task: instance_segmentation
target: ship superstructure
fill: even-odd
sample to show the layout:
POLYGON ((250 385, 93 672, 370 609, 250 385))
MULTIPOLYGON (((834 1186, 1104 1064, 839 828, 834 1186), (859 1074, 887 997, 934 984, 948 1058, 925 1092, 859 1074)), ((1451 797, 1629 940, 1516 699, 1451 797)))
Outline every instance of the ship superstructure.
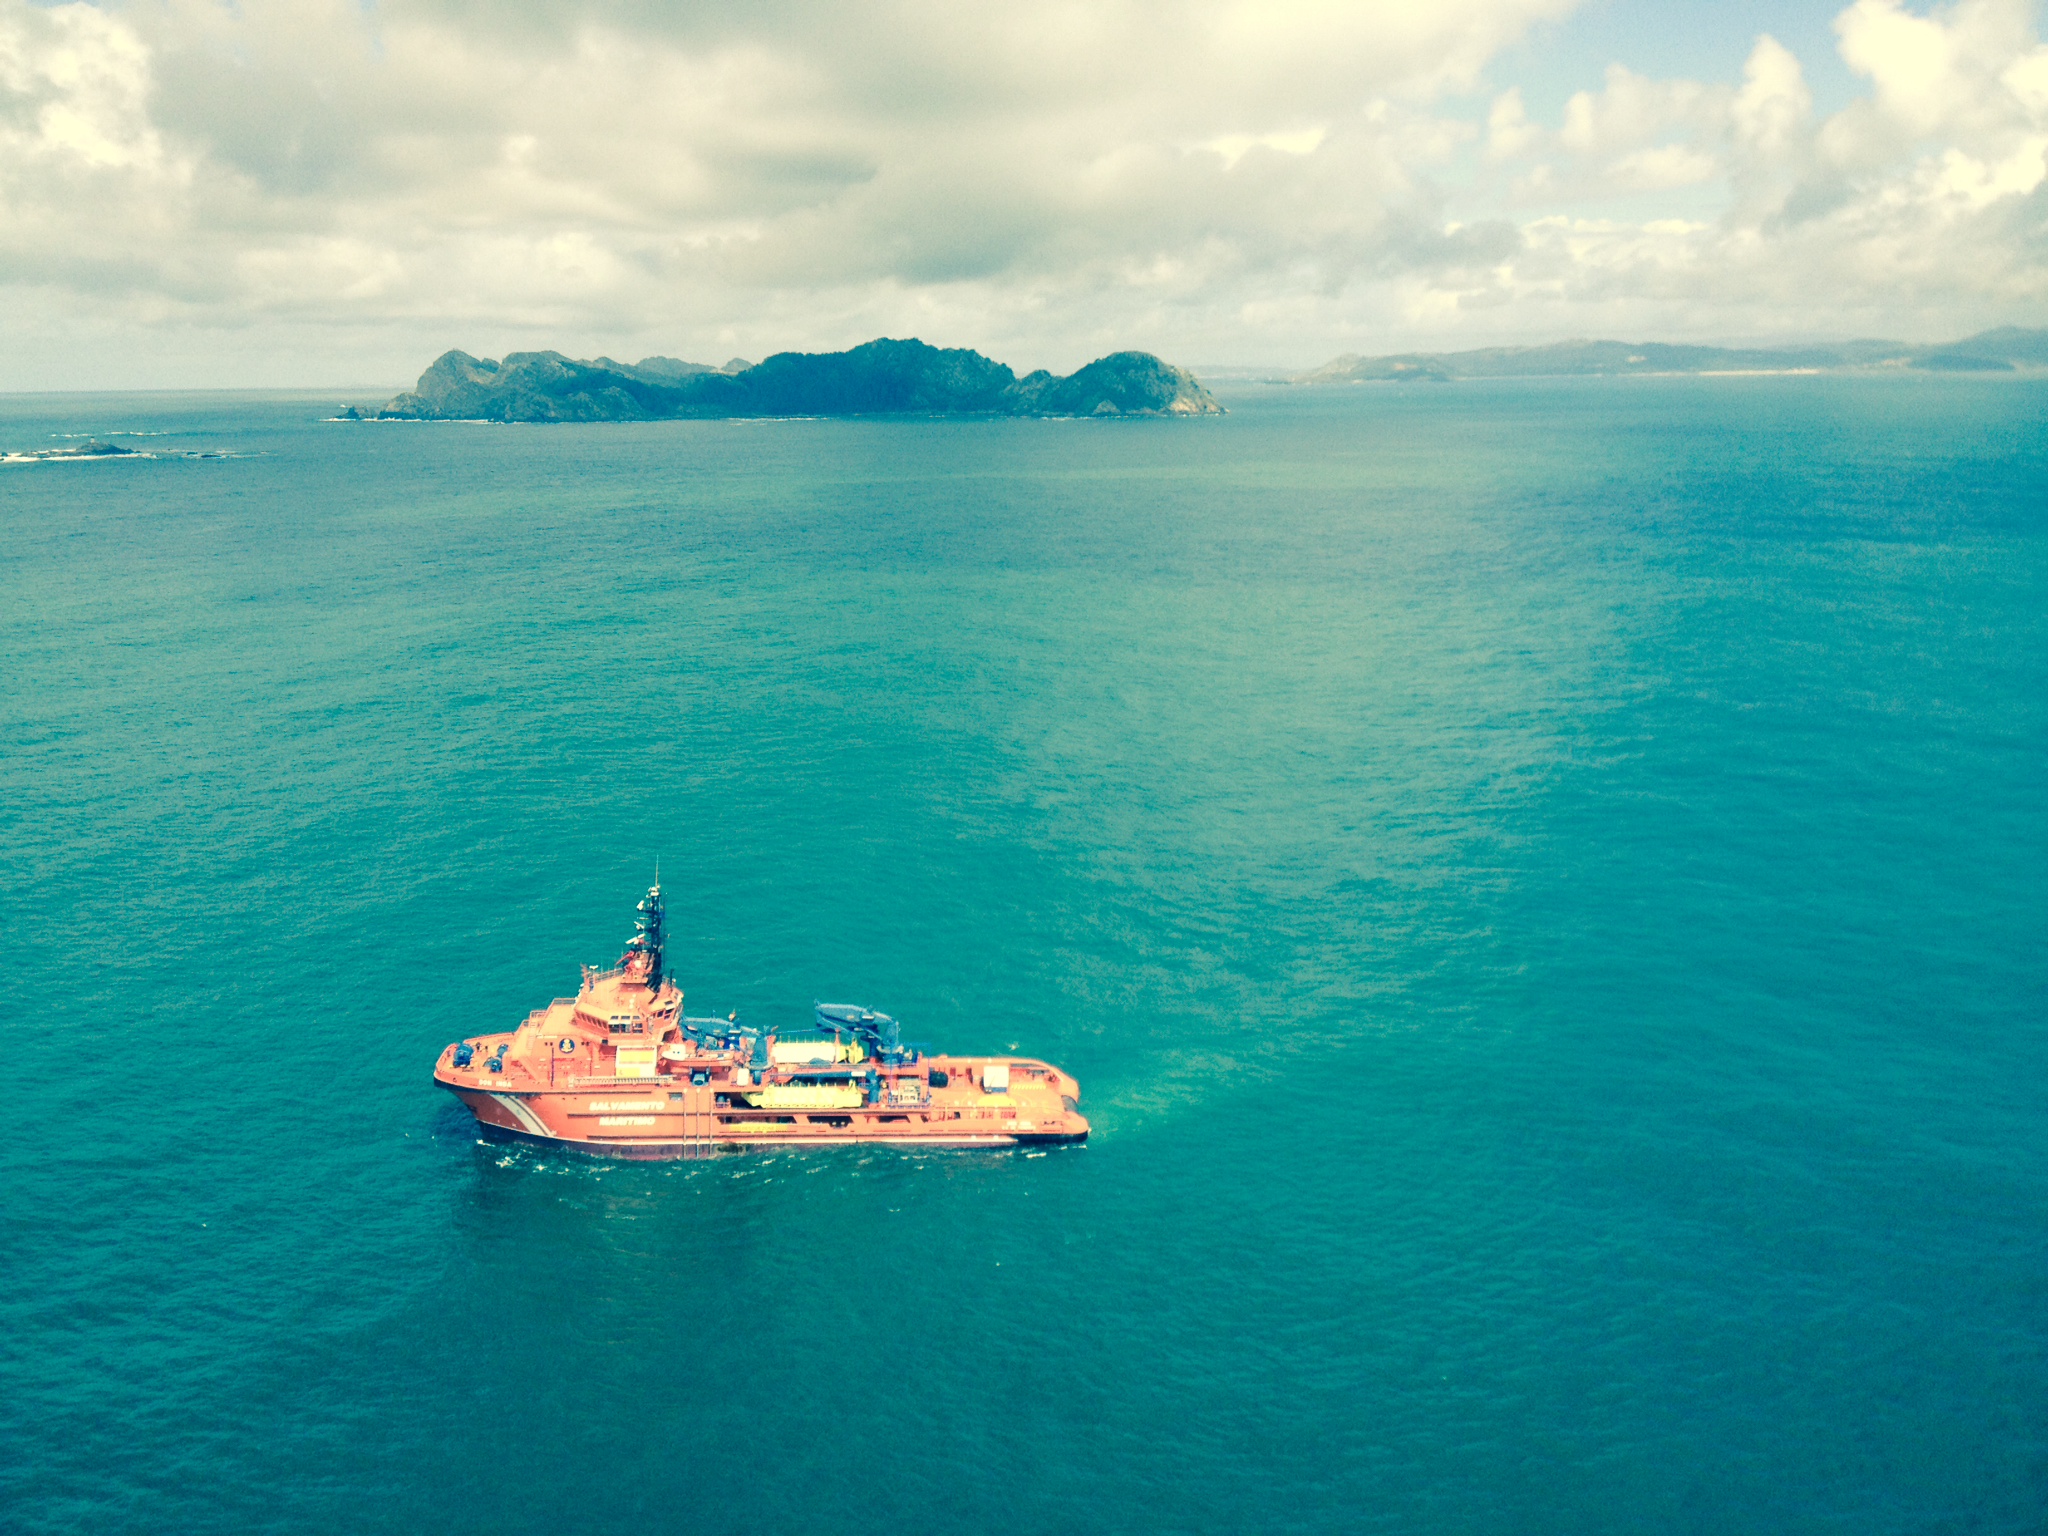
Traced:
POLYGON ((859 1005, 817 1003, 810 1028, 783 1036, 727 1018, 687 1016, 683 991, 666 972, 666 917, 658 882, 638 905, 634 934, 614 969, 584 967, 579 993, 535 1010, 512 1032, 472 1036, 447 1046, 436 1065, 435 1081, 457 1095, 491 1134, 627 1158, 681 1158, 764 1145, 888 1142, 957 1146, 1080 1142, 1089 1134, 1073 1077, 1030 1057, 935 1055, 902 1040, 897 1020, 859 1005))

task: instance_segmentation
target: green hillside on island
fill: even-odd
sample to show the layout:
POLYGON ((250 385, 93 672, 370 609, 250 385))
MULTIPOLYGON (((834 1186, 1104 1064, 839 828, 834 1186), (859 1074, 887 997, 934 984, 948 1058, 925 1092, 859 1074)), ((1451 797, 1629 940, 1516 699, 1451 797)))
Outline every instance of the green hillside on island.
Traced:
POLYGON ((1023 376, 971 349, 938 349, 917 340, 879 339, 837 354, 780 353, 754 365, 737 358, 720 368, 656 356, 631 365, 605 358, 578 361, 552 351, 508 354, 501 362, 448 351, 423 373, 417 385, 372 414, 379 419, 483 420, 505 422, 576 422, 790 416, 941 415, 1016 416, 1182 416, 1223 414, 1221 408, 1192 374, 1143 351, 1111 353, 1062 378, 1042 370, 1023 376))
POLYGON ((1604 340, 1574 340, 1545 345, 1489 348, 1449 353, 1346 354, 1289 382, 1311 385, 1377 382, 1446 382, 1457 379, 1631 374, 1821 372, 1892 369, 1955 373, 1995 373, 2048 367, 2048 330, 2002 327, 1949 343, 1920 346, 1894 341, 1862 340, 1832 345, 1777 348, 1743 348, 1604 340))

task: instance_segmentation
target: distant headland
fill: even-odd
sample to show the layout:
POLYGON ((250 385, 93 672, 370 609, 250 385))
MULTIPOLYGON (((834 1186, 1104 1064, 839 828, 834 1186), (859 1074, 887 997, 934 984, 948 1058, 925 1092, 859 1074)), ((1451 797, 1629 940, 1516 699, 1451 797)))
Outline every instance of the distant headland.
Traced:
POLYGON ((2048 367, 2048 330, 2001 327, 1954 342, 1925 346, 1879 340, 1863 340, 1828 346, 1747 349, 1602 340, 1577 340, 1537 346, 1490 348, 1448 353, 1405 353, 1374 356, 1344 355, 1313 371, 1283 380, 1295 384, 1318 385, 1376 382, 1447 382, 1458 379, 1637 374, 1798 373, 1899 369, 1946 373, 1999 373, 2048 367))
POLYGON ((521 423, 633 421, 751 417, 903 415, 932 416, 1146 417, 1216 415, 1224 411, 1191 373, 1144 352, 1114 352, 1062 378, 1042 370, 1023 376, 971 349, 937 349, 918 340, 879 339, 837 354, 780 353, 754 365, 738 358, 718 367, 653 356, 631 365, 604 358, 577 361, 554 351, 513 353, 498 361, 449 350, 423 373, 416 387, 374 411, 345 410, 350 419, 478 420, 521 423))

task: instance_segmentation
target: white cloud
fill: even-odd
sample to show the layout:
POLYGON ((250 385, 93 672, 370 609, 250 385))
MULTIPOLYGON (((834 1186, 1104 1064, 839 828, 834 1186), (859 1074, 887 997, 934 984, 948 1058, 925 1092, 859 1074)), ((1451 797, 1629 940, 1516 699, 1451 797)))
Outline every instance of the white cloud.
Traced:
POLYGON ((1602 93, 1580 91, 1567 102, 1558 141, 1563 148, 1576 153, 1593 154, 1628 148, 1663 133, 1712 121, 1725 110, 1722 100, 1726 92, 1687 80, 1656 81, 1634 74, 1621 64, 1609 65, 1602 93))
POLYGON ((88 6, 66 6, 51 10, 24 9, 0 26, 0 260, 7 275, 34 281, 116 282, 153 264, 147 246, 175 244, 182 234, 182 201, 194 176, 190 160, 170 152, 148 112, 149 51, 128 27, 88 6))
POLYGON ((1502 93, 1494 100, 1488 115, 1488 158, 1498 161, 1527 153, 1542 142, 1543 131, 1529 121, 1522 93, 1518 87, 1502 93))
POLYGON ((908 0, 856 7, 816 0, 658 8, 623 0, 499 7, 486 16, 451 0, 322 1, 287 7, 177 0, 113 11, 0 0, 0 121, 34 120, 38 148, 0 181, 0 278, 91 311, 233 330, 257 322, 414 337, 405 347, 631 340, 675 350, 736 331, 746 349, 855 341, 879 328, 956 327, 940 339, 1000 345, 1024 328, 1062 363, 1131 338, 1171 343, 1176 313, 1230 317, 1265 291, 1339 291, 1361 275, 1466 262, 1476 237, 1448 232, 1433 173, 1471 130, 1427 110, 1443 89, 1468 86, 1503 43, 1570 0, 1453 0, 1428 8, 1342 4, 1069 0, 981 8, 908 0), (85 184, 108 165, 131 173, 119 188, 85 184))
POLYGON ((2023 0, 1978 0, 1934 13, 1860 0, 1837 18, 1841 54, 1868 94, 1819 124, 1798 58, 1765 36, 1736 80, 1649 78, 1614 60, 1549 123, 1533 120, 1517 83, 1491 78, 1505 45, 1572 0, 1448 0, 1432 7, 1135 0, 1021 0, 1005 7, 780 0, 665 7, 634 0, 564 0, 481 10, 458 0, 311 0, 292 6, 165 0, 113 9, 0 0, 0 387, 63 381, 67 354, 170 358, 148 383, 220 369, 402 375, 444 345, 716 354, 843 344, 885 331, 982 346, 1021 365, 1067 365, 1114 345, 1150 345, 1190 359, 1303 358, 1355 345, 1629 328, 1679 334, 1866 328, 1876 318, 1924 332, 2028 315, 2044 295, 2048 61, 2023 0))
POLYGON ((1693 81, 1652 81, 1613 67, 1601 93, 1581 92, 1529 152, 1546 156, 1517 184, 1522 201, 1550 207, 1522 224, 1525 249, 1498 272, 1496 290, 1471 296, 1475 307, 1516 300, 1529 315, 1593 312, 1690 334, 1842 331, 1944 335, 1995 321, 2043 322, 2048 294, 2048 71, 2022 0, 1975 0, 1950 10, 1915 14, 1893 0, 1857 0, 1835 22, 1845 63, 1871 83, 1870 93, 1818 125, 1798 59, 1771 37, 1758 38, 1735 90, 1693 81), (1602 202, 1711 184, 1725 186, 1717 217, 1676 220, 1572 216, 1559 203, 1602 202))
POLYGON ((1758 39, 1744 67, 1744 81, 1729 105, 1729 126, 1737 143, 1750 152, 1764 157, 1781 156, 1795 151, 1809 124, 1813 101, 1797 57, 1767 34, 1758 39))
POLYGON ((1315 127, 1288 132, 1279 132, 1256 135, 1242 134, 1219 135, 1200 146, 1216 153, 1222 158, 1226 169, 1234 168, 1247 152, 1255 148, 1264 148, 1287 154, 1304 155, 1313 153, 1329 135, 1326 127, 1315 127))

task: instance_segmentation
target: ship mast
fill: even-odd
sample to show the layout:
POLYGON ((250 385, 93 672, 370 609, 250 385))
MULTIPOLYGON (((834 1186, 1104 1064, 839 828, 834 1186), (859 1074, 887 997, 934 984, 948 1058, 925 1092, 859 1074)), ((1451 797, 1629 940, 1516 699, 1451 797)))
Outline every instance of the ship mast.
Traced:
POLYGON ((635 934, 626 946, 629 959, 635 953, 646 956, 646 984, 651 994, 658 994, 664 979, 665 915, 658 875, 657 880, 636 907, 635 934))

